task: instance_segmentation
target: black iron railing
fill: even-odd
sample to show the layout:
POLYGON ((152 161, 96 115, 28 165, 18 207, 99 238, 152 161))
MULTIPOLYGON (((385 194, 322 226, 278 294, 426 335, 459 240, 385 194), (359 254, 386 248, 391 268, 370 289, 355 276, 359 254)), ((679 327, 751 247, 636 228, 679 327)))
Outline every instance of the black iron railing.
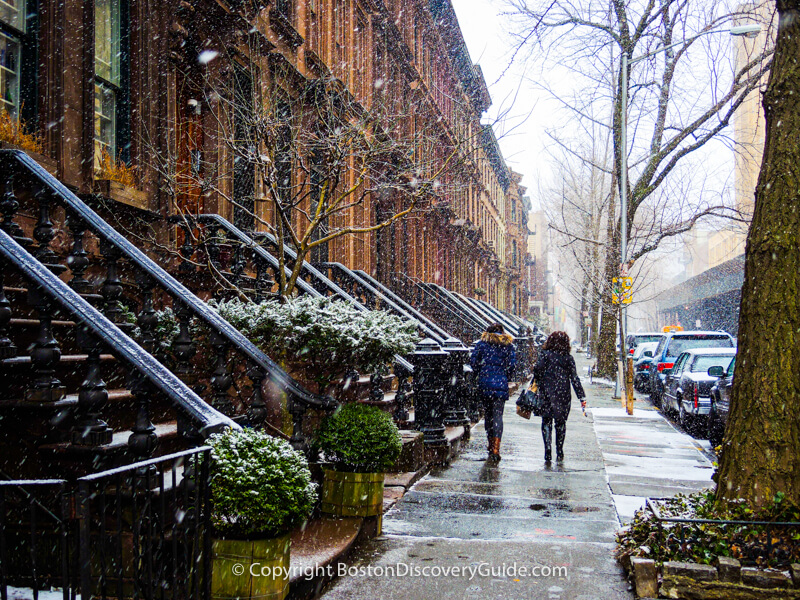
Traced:
POLYGON ((467 313, 460 311, 445 298, 431 290, 422 282, 416 281, 404 273, 395 273, 394 277, 396 289, 401 290, 409 303, 413 305, 420 311, 427 314, 443 328, 452 333, 468 346, 478 338, 485 329, 485 324, 467 313))
MULTIPOLYGON (((125 261, 132 272, 138 288, 137 299, 126 299, 140 306, 138 321, 142 334, 142 348, 154 352, 156 319, 154 305, 156 290, 171 300, 180 329, 171 346, 174 372, 193 386, 197 384, 196 369, 200 368, 210 385, 200 384, 197 389, 206 388, 210 404, 232 415, 234 410, 230 395, 234 388, 234 374, 230 372, 231 354, 247 366, 246 373, 252 384, 252 397, 244 400, 247 421, 254 426, 265 422, 267 410, 261 395, 263 381, 269 380, 286 392, 292 405, 329 410, 337 405, 332 398, 312 393, 293 380, 284 370, 207 305, 147 256, 133 243, 120 234, 80 199, 22 151, 4 150, 0 152, 0 179, 6 186, 0 205, 3 218, 0 228, 23 245, 31 245, 33 240, 26 240, 15 220, 20 206, 14 192, 20 188, 27 190, 36 206, 38 218, 34 231, 36 242, 33 255, 47 267, 58 272, 65 270, 50 247, 55 234, 51 216, 54 205, 64 208, 72 238, 71 252, 66 262, 72 273, 68 286, 80 293, 94 292, 93 286, 83 276, 91 264, 83 247, 85 234, 91 231, 99 240, 106 273, 99 295, 104 315, 117 326, 124 320, 120 303, 125 288, 120 278, 120 261, 125 261), (193 319, 208 331, 215 360, 191 363, 198 349, 190 327, 193 319)), ((298 448, 306 446, 302 432, 295 432, 291 442, 298 448)))
POLYGON ((209 470, 210 447, 204 446, 84 477, 74 482, 63 480, 30 480, 0 481, 0 598, 8 599, 9 587, 22 588, 23 594, 37 600, 42 590, 59 589, 64 599, 87 598, 127 598, 184 600, 209 599, 212 573, 209 470))
POLYGON ((647 498, 646 507, 653 515, 658 525, 658 542, 652 550, 654 560, 663 560, 665 556, 682 556, 684 561, 690 559, 692 548, 704 548, 707 540, 713 535, 724 538, 729 546, 738 546, 741 553, 738 559, 745 566, 753 565, 785 568, 800 559, 800 522, 754 521, 668 517, 661 514, 658 503, 668 499, 662 498, 647 498), (777 536, 776 532, 789 529, 793 533, 777 536))

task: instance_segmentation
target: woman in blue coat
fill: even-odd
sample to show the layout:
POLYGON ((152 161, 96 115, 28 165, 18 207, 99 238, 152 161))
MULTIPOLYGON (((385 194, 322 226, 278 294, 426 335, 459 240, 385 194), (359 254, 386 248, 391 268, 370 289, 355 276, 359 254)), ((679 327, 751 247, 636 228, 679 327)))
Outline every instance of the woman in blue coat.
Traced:
POLYGON ((509 381, 514 369, 516 360, 512 337, 505 333, 501 324, 496 323, 487 327, 480 340, 475 346, 470 359, 470 364, 477 377, 477 383, 483 406, 485 425, 488 441, 489 460, 500 460, 500 446, 503 429, 503 410, 509 395, 509 381))

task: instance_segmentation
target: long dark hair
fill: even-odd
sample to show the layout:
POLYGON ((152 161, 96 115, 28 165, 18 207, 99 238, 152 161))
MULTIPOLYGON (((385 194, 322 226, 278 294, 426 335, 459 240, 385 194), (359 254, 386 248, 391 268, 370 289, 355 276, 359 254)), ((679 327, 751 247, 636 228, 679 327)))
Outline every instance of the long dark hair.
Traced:
POLYGON ((570 339, 567 333, 563 331, 555 331, 550 334, 542 347, 543 350, 548 350, 564 354, 570 354, 570 339))

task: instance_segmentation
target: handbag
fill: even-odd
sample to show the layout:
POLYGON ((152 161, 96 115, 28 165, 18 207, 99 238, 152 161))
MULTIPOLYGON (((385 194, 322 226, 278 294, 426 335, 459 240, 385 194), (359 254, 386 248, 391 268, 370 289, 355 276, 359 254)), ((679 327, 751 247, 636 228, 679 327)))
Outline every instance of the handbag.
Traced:
POLYGON ((541 396, 538 392, 538 386, 536 382, 532 382, 530 387, 521 394, 516 403, 517 405, 517 413, 524 418, 529 419, 531 414, 536 416, 540 416, 542 412, 542 400, 541 396), (529 414, 526 417, 524 413, 529 414))

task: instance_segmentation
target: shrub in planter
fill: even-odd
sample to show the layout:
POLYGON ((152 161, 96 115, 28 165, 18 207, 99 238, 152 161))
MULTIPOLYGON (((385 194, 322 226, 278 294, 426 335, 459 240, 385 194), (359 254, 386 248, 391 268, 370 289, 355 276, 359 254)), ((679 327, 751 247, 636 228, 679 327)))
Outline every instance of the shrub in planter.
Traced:
POLYGON ((402 441, 399 432, 390 415, 377 408, 352 402, 342 407, 324 422, 315 441, 315 447, 324 452, 326 459, 332 463, 333 469, 325 470, 322 499, 322 511, 342 516, 372 516, 382 514, 384 473, 396 462, 402 447, 402 441))
POLYGON ((346 302, 330 298, 303 296, 281 302, 269 301, 258 304, 237 299, 208 303, 223 317, 272 358, 306 368, 310 378, 323 388, 344 375, 348 370, 355 369, 362 373, 371 373, 390 362, 395 354, 403 355, 413 352, 419 338, 417 322, 404 320, 386 311, 362 311, 346 302))
POLYGON ((289 580, 277 575, 252 577, 249 570, 250 564, 259 563, 275 574, 289 567, 289 532, 307 519, 316 500, 316 492, 305 457, 284 441, 251 428, 239 431, 230 430, 210 437, 212 449, 211 488, 213 507, 212 522, 217 533, 214 545, 214 560, 212 578, 212 595, 216 598, 285 598, 289 580), (241 575, 235 575, 233 567, 237 562, 245 567, 241 575))

